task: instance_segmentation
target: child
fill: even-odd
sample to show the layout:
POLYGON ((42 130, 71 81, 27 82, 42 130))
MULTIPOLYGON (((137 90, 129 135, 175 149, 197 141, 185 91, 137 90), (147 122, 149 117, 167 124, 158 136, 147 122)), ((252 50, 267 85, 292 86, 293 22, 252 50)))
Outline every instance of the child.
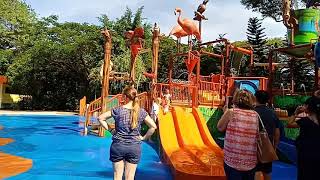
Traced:
POLYGON ((151 117, 155 122, 157 122, 158 116, 160 110, 161 98, 156 98, 154 101, 152 106, 151 117))
POLYGON ((164 113, 170 112, 169 111, 169 109, 171 101, 171 95, 169 89, 166 89, 165 92, 164 96, 163 94, 164 100, 164 113))

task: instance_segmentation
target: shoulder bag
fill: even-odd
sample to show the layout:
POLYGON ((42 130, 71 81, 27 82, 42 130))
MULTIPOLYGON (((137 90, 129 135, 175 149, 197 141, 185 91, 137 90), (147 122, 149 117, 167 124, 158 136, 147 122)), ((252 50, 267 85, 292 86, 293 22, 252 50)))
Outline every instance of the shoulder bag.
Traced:
POLYGON ((274 148, 269 138, 268 134, 262 121, 260 116, 258 114, 259 122, 261 123, 262 129, 258 128, 259 129, 257 143, 257 151, 258 161, 261 163, 269 163, 273 161, 278 160, 278 157, 274 148))

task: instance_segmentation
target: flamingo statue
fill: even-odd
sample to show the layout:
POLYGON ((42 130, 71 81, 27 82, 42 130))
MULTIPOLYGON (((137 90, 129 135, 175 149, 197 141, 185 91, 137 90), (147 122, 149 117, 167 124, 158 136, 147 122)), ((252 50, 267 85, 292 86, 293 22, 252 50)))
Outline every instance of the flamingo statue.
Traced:
POLYGON ((181 8, 176 8, 175 11, 175 16, 178 12, 179 15, 177 20, 178 22, 178 23, 185 32, 189 35, 195 35, 196 39, 200 41, 201 41, 201 37, 198 26, 196 25, 194 21, 191 20, 186 18, 182 19, 181 16, 182 11, 181 8))
POLYGON ((180 25, 176 25, 171 31, 169 34, 170 35, 168 36, 173 35, 179 39, 182 37, 188 36, 188 33, 185 31, 183 29, 180 25))
POLYGON ((169 34, 169 36, 174 35, 176 38, 177 36, 177 43, 178 53, 180 50, 180 45, 182 36, 183 37, 188 36, 188 33, 184 31, 180 25, 176 25, 171 31, 169 34))

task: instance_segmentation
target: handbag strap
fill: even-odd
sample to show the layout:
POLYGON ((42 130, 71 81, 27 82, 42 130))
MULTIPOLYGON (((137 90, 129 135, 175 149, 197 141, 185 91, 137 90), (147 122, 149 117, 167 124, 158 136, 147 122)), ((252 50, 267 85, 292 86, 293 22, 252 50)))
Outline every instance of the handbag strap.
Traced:
POLYGON ((258 118, 260 123, 261 123, 262 127, 263 130, 266 131, 264 124, 259 114, 257 113, 258 118))

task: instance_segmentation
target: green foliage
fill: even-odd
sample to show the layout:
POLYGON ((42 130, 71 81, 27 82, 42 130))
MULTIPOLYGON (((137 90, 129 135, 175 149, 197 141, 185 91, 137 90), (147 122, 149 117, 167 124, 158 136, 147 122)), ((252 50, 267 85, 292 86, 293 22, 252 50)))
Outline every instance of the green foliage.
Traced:
MULTIPOLYGON (((278 22, 282 21, 282 0, 243 0, 239 1, 248 9, 251 9, 252 11, 261 13, 264 18, 266 17, 270 17, 277 21, 278 22)), ((299 6, 306 3, 307 0, 297 0, 297 3, 293 4, 296 6, 299 6)), ((312 6, 312 4, 311 4, 306 7, 312 6)))
POLYGON ((250 46, 249 42, 245 40, 246 41, 236 41, 231 44, 235 46, 238 47, 250 47, 250 46))
POLYGON ((7 73, 9 77, 13 89, 22 94, 32 95, 33 99, 33 108, 37 109, 68 110, 73 110, 81 95, 87 94, 88 89, 89 81, 88 77, 92 69, 96 67, 99 62, 103 57, 103 50, 98 46, 102 41, 99 35, 99 28, 92 25, 72 23, 66 23, 51 27, 42 27, 46 30, 47 36, 39 39, 34 42, 34 46, 25 51, 20 53, 14 60, 7 73))
MULTIPOLYGON (((211 74, 211 73, 216 74, 222 73, 221 72, 221 60, 219 59, 213 58, 208 56, 205 56, 201 57, 200 71, 201 75, 207 76, 211 74)), ((209 52, 213 52, 212 51, 216 52, 214 48, 210 46, 204 49, 204 50, 209 52)))
MULTIPOLYGON (((112 60, 114 64, 114 70, 122 72, 128 72, 130 61, 130 51, 123 36, 123 32, 142 26, 145 28, 146 48, 150 48, 152 35, 151 30, 152 26, 144 22, 142 17, 143 7, 139 8, 135 14, 128 8, 122 17, 113 21, 109 19, 105 14, 100 17, 101 26, 68 22, 64 23, 60 23, 57 16, 51 16, 40 19, 36 17, 30 7, 23 2, 16 0, 0 0, 0 33, 1 37, 0 44, 0 73, 8 76, 12 91, 16 93, 31 95, 33 101, 26 103, 22 102, 23 106, 27 105, 32 107, 24 107, 26 108, 48 110, 73 110, 77 108, 79 98, 87 96, 88 102, 101 95, 101 78, 99 73, 104 57, 104 40, 100 32, 105 26, 111 31, 113 40, 112 56, 112 60)), ((141 74, 151 66, 151 53, 139 57, 137 61, 137 78, 141 82, 146 80, 141 74)))
POLYGON ((265 46, 266 45, 268 47, 272 48, 283 47, 285 46, 285 42, 284 42, 283 38, 271 38, 267 39, 265 46))
MULTIPOLYGON (((160 47, 159 57, 158 68, 158 73, 159 73, 158 77, 160 82, 161 82, 165 81, 168 77, 168 72, 170 56, 172 53, 176 53, 176 42, 171 38, 165 37, 161 40, 160 47)), ((178 67, 183 65, 183 63, 182 61, 178 61, 180 62, 174 64, 175 70, 178 67)), ((185 65, 182 69, 186 69, 185 65)))

